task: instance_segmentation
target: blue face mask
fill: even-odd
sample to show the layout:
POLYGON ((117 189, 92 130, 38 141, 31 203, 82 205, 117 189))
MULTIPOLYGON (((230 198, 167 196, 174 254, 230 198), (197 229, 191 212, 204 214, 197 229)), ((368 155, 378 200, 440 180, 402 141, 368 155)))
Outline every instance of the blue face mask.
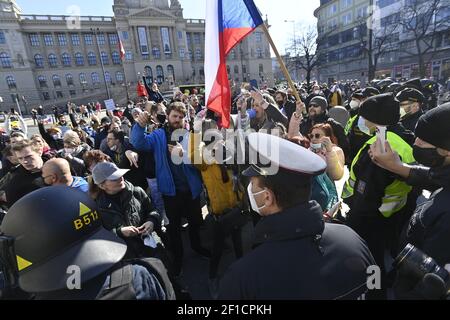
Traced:
POLYGON ((358 122, 358 127, 360 131, 367 135, 372 136, 372 134, 369 127, 367 127, 366 122, 364 118, 360 116, 358 122))
POLYGON ((252 119, 256 117, 256 111, 253 109, 249 109, 247 112, 250 119, 252 119))

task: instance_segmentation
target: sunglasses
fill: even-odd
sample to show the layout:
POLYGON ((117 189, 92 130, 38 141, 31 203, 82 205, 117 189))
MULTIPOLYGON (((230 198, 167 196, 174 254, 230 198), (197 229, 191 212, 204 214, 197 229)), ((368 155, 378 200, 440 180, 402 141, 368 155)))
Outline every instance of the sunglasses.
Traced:
POLYGON ((316 134, 318 133, 314 134, 310 134, 308 135, 310 139, 316 138, 314 139, 320 139, 321 138, 321 134, 316 134))
POLYGON ((313 104, 312 105, 311 103, 310 108, 322 108, 320 106, 313 104))

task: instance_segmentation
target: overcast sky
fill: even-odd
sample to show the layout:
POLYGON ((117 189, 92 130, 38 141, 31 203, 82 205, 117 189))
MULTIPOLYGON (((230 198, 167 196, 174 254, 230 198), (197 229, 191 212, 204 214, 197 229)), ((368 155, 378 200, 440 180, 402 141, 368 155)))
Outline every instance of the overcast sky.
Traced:
MULTIPOLYGON (((284 53, 290 38, 292 38, 294 30, 294 23, 290 22, 283 22, 286 20, 295 21, 295 27, 297 34, 306 26, 317 23, 313 15, 313 11, 319 6, 320 0, 254 0, 256 4, 262 13, 264 18, 267 13, 271 27, 270 32, 280 52, 284 53)), ((68 14, 68 8, 73 5, 79 6, 81 10, 81 15, 97 15, 112 16, 112 0, 16 0, 22 10, 26 14, 50 14, 57 15, 68 14)), ((184 10, 184 18, 205 18, 206 0, 179 0, 184 10)))

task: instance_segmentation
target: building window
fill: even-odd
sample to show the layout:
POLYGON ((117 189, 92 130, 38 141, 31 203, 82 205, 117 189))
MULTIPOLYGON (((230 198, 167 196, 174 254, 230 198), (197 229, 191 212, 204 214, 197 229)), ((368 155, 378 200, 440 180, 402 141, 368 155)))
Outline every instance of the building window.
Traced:
POLYGON ((255 34, 256 42, 258 43, 262 42, 262 33, 260 32, 256 32, 255 34))
POLYGON ((84 58, 82 54, 80 53, 76 53, 75 56, 75 62, 77 66, 83 66, 84 64, 84 58))
POLYGON ((41 88, 45 88, 48 87, 46 77, 42 75, 38 76, 38 81, 41 88))
POLYGON ((66 80, 67 86, 74 86, 74 82, 72 74, 66 74, 66 80))
POLYGON ((184 59, 185 57, 185 50, 184 48, 180 48, 179 51, 179 55, 180 59, 184 59))
POLYGON ((362 7, 361 7, 357 9, 357 19, 364 18, 367 16, 367 8, 369 7, 364 7, 366 6, 362 7))
POLYGON ((378 0, 377 3, 377 5, 381 8, 383 8, 392 4, 396 2, 396 0, 378 0))
POLYGON ((353 13, 349 12, 348 13, 343 15, 341 18, 342 23, 344 26, 350 24, 352 21, 352 14, 353 13))
POLYGON ((172 81, 175 81, 175 74, 173 65, 168 65, 167 68, 167 72, 169 77, 172 77, 172 81))
POLYGON ((67 44, 67 38, 65 34, 57 34, 57 37, 59 46, 66 46, 67 44))
POLYGON ((85 85, 87 84, 86 75, 85 73, 80 73, 79 76, 80 83, 81 85, 85 85))
POLYGON ((98 34, 97 35, 97 41, 99 45, 105 45, 106 43, 105 35, 102 33, 98 34))
POLYGON ((261 48, 257 48, 256 50, 256 54, 257 58, 263 58, 263 50, 261 48))
POLYGON ((8 86, 8 87, 11 91, 11 89, 16 89, 17 87, 15 79, 13 76, 7 76, 6 78, 6 82, 8 86))
POLYGON ((125 54, 125 57, 127 61, 133 61, 133 54, 131 50, 127 50, 125 54))
POLYGON ((112 60, 113 64, 118 65, 122 62, 121 61, 119 53, 117 51, 113 51, 115 52, 112 52, 112 60))
POLYGON ((65 67, 71 66, 71 58, 69 54, 65 53, 63 53, 61 57, 63 66, 67 66, 65 67))
POLYGON ((187 45, 190 46, 191 44, 191 37, 190 33, 186 33, 186 35, 187 45))
POLYGON ((48 58, 48 62, 50 67, 57 67, 57 56, 54 54, 49 54, 48 58))
POLYGON ((234 49, 232 50, 231 51, 231 59, 234 60, 236 59, 236 53, 234 49))
POLYGON ((149 84, 153 83, 153 75, 152 68, 150 66, 147 66, 144 68, 144 72, 147 84, 149 84))
POLYGON ((59 76, 57 75, 53 75, 52 80, 53 80, 53 84, 55 88, 60 87, 61 87, 61 81, 59 76))
POLYGON ((48 92, 42 92, 43 98, 45 100, 50 100, 50 96, 48 92))
POLYGON ((247 70, 246 65, 242 65, 242 73, 245 74, 247 73, 247 70))
POLYGON ((31 34, 29 35, 31 46, 36 47, 36 46, 40 46, 39 35, 37 34, 31 34))
POLYGON ((45 46, 52 46, 54 45, 53 36, 52 34, 45 34, 43 35, 44 41, 45 46))
POLYGON ((109 36, 109 41, 110 45, 117 45, 118 43, 118 38, 117 34, 111 34, 107 35, 109 36))
POLYGON ((337 12, 337 4, 334 4, 330 6, 329 9, 329 16, 335 15, 337 12))
POLYGON ((101 52, 101 56, 102 62, 104 65, 109 65, 109 57, 107 53, 105 52, 101 52))
POLYGON ((184 39, 183 38, 183 32, 182 31, 178 31, 177 33, 179 41, 180 40, 184 39))
POLYGON ((91 34, 84 34, 84 37, 85 45, 91 45, 95 44, 93 42, 93 35, 91 34))
POLYGON ((341 9, 345 9, 351 7, 353 3, 353 0, 341 0, 341 9))
POLYGON ((239 67, 238 66, 234 66, 234 72, 235 74, 239 74, 239 67))
POLYGON ((117 71, 116 74, 116 81, 120 83, 123 83, 124 81, 124 76, 123 72, 119 71, 117 71))
POLYGON ((80 38, 79 34, 71 34, 71 41, 73 46, 80 46, 80 38))
POLYGON ((109 72, 107 71, 106 70, 104 74, 106 82, 110 84, 111 84, 112 80, 111 82, 111 76, 109 72))
POLYGON ((203 77, 204 77, 204 69, 202 66, 199 70, 199 75, 203 77))
POLYGON ((157 82, 160 86, 164 81, 164 74, 163 67, 159 65, 157 67, 156 65, 157 82))
POLYGON ((43 55, 38 54, 37 53, 34 57, 36 67, 41 68, 45 67, 44 66, 44 60, 42 56, 43 55))
POLYGON ((6 44, 6 40, 5 35, 3 31, 0 31, 0 44, 6 44))
POLYGON ((199 45, 201 44, 201 40, 200 33, 194 33, 194 43, 195 45, 199 45))
POLYGON ((192 50, 188 50, 188 58, 189 60, 193 60, 193 57, 192 50))
POLYGON ((195 52, 195 58, 197 61, 201 61, 203 57, 202 58, 202 54, 201 49, 196 49, 195 52))
POLYGON ((2 53, 0 53, 0 61, 3 68, 12 68, 12 62, 10 57, 8 53, 4 52, 2 53))
POLYGON ((227 74, 230 75, 231 70, 230 72, 230 67, 231 66, 227 65, 227 74))
POLYGON ((100 79, 98 74, 97 72, 93 72, 91 75, 91 78, 94 85, 95 85, 100 83, 100 79))
POLYGON ((122 34, 122 39, 124 40, 128 40, 129 36, 128 32, 127 31, 123 31, 122 34))
POLYGON ((71 97, 76 96, 76 90, 70 90, 69 92, 70 96, 73 96, 71 97))
POLYGON ((153 47, 152 52, 154 58, 156 59, 160 59, 161 57, 161 53, 159 48, 157 47, 153 47))
POLYGON ((63 94, 62 91, 56 91, 56 95, 57 99, 59 98, 63 98, 63 94))
POLYGON ((95 65, 97 64, 96 60, 96 56, 93 52, 89 52, 87 56, 88 60, 88 64, 91 65, 95 65))

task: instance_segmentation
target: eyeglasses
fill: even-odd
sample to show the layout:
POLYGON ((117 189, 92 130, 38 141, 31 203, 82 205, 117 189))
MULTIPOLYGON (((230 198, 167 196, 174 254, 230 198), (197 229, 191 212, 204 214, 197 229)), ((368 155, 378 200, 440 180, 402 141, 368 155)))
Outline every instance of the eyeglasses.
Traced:
POLYGON ((318 105, 314 104, 310 104, 310 108, 322 108, 318 105))
POLYGON ((308 135, 310 139, 316 138, 314 139, 320 139, 321 138, 321 134, 316 134, 318 133, 314 134, 310 134, 308 135))

